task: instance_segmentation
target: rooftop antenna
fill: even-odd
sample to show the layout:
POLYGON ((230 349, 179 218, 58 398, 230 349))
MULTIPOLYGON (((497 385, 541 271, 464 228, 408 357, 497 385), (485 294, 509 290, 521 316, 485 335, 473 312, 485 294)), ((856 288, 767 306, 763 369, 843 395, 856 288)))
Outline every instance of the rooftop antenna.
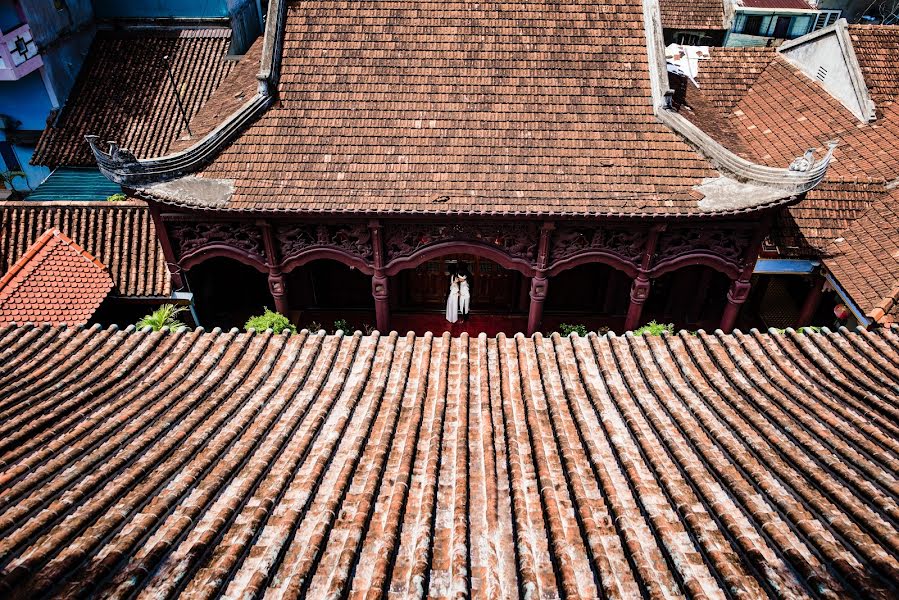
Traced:
POLYGON ((174 77, 168 55, 164 55, 161 59, 165 65, 172 87, 174 91, 185 129, 187 130, 188 136, 193 136, 189 126, 189 121, 174 77))

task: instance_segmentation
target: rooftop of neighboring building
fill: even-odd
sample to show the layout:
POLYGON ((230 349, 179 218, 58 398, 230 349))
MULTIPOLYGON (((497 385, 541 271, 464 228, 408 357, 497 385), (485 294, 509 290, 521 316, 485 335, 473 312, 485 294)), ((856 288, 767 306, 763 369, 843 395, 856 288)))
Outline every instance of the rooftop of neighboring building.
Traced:
POLYGON ((10 270, 46 230, 57 228, 106 266, 114 284, 112 295, 131 298, 150 297, 168 297, 171 293, 170 279, 152 219, 145 203, 140 201, 102 202, 77 201, 67 202, 37 202, 29 201, 0 201, 0 273, 10 270))
MULTIPOLYGON (((237 63, 236 59, 227 55, 232 33, 227 27, 175 29, 158 27, 99 30, 79 73, 76 83, 61 113, 47 125, 38 143, 31 163, 54 167, 96 167, 96 162, 85 139, 86 134, 96 134, 130 149, 137 157, 144 158, 167 154, 178 140, 188 135, 179 104, 179 98, 189 119, 198 115, 227 79, 237 63), (177 87, 177 96, 168 72, 167 62, 177 87)), ((206 133, 191 129, 194 135, 206 133)))
POLYGON ((840 141, 825 180, 798 203, 784 210, 769 239, 781 256, 820 258, 863 312, 870 316, 883 305, 887 314, 896 309, 894 299, 899 281, 899 254, 896 240, 895 207, 899 201, 894 190, 899 172, 899 105, 895 101, 899 88, 899 70, 895 59, 899 45, 899 26, 846 25, 841 22, 793 44, 820 43, 825 36, 846 36, 839 44, 851 46, 844 63, 830 61, 810 77, 802 56, 771 50, 712 48, 709 61, 701 62, 696 85, 680 85, 687 95, 681 113, 735 152, 762 164, 777 165, 809 148, 822 149, 828 140, 840 141), (838 83, 851 78, 854 72, 864 89, 846 93, 854 88, 838 83), (867 96, 872 104, 870 119, 864 118, 867 96), (735 70, 734 63, 746 66, 735 70))
POLYGON ((725 27, 724 0, 660 0, 662 25, 665 29, 695 31, 723 30, 725 27))
POLYGON ((856 302, 869 318, 876 322, 899 322, 899 189, 895 189, 880 195, 863 214, 835 239, 827 249, 824 265, 839 283, 856 302))
POLYGON ((811 332, 562 337, 344 335, 144 330, 0 327, 0 479, 6 488, 0 511, 3 590, 16 597, 129 595, 355 597, 395 596, 533 598, 828 597, 895 598, 899 583, 895 477, 899 454, 899 330, 811 332))
POLYGON ((87 323, 103 302, 113 287, 113 283, 105 266, 93 256, 55 228, 50 228, 40 236, 0 279, 0 323, 19 322, 82 325, 87 323))

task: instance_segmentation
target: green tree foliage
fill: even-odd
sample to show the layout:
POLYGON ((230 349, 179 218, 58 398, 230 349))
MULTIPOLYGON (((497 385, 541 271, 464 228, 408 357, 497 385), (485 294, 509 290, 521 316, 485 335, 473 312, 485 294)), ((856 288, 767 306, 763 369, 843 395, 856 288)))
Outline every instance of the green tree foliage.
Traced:
POLYGON ((270 329, 275 333, 280 333, 285 330, 287 330, 292 333, 296 333, 296 327, 291 323, 287 317, 281 314, 265 308, 264 313, 261 315, 251 317, 245 324, 245 329, 248 331, 252 329, 258 332, 261 332, 270 329))
POLYGON ((152 313, 145 316, 136 323, 136 328, 141 329, 150 328, 154 331, 160 331, 164 326, 172 330, 177 329, 186 325, 175 317, 188 309, 183 306, 176 306, 172 304, 164 304, 152 313))
POLYGON ((663 324, 657 323, 654 319, 645 325, 633 331, 633 335, 644 335, 659 336, 664 333, 668 333, 670 334, 674 332, 674 328, 673 324, 663 324))
POLYGON ((577 333, 581 337, 586 337, 588 334, 588 330, 586 326, 582 324, 574 324, 562 323, 559 328, 561 333, 566 336, 570 335, 572 333, 577 333))

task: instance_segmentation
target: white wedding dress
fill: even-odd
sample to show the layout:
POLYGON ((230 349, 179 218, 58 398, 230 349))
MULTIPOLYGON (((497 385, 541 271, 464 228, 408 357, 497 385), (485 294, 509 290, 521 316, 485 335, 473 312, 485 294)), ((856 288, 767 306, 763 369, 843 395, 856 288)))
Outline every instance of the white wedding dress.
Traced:
POLYGON ((456 282, 455 277, 451 277, 450 282, 449 294, 447 299, 446 312, 446 320, 452 323, 456 323, 458 320, 460 285, 456 282))

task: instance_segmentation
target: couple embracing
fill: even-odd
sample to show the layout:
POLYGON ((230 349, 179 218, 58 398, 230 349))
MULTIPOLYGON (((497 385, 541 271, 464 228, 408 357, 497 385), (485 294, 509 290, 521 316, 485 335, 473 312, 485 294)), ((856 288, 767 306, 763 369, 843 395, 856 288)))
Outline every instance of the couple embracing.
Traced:
POLYGON ((470 294, 470 284, 471 276, 466 265, 464 263, 457 265, 450 265, 450 279, 449 294, 447 299, 446 312, 446 319, 451 323, 455 323, 461 317, 464 322, 467 318, 469 310, 470 294))

